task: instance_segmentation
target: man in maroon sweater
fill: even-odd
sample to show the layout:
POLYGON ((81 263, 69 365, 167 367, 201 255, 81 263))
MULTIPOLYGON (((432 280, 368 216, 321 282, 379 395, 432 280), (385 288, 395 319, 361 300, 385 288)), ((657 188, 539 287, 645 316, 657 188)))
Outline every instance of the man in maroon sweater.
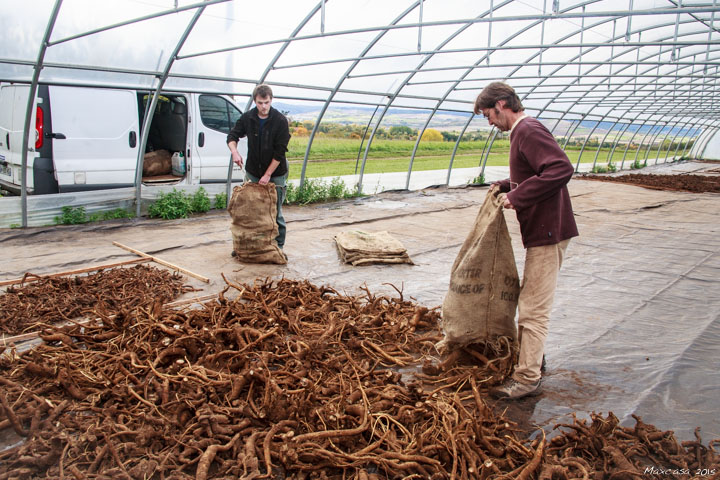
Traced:
POLYGON ((511 377, 490 392, 494 397, 514 399, 541 393, 541 371, 550 316, 558 275, 570 238, 578 235, 567 185, 574 171, 568 158, 547 128, 534 118, 527 116, 519 98, 512 87, 502 82, 494 82, 487 86, 477 97, 474 108, 476 114, 482 113, 491 125, 502 131, 510 131, 510 153, 509 158, 510 178, 493 184, 489 193, 503 196, 505 208, 515 209, 526 254, 521 291, 518 301, 518 335, 520 350, 518 362, 511 377))

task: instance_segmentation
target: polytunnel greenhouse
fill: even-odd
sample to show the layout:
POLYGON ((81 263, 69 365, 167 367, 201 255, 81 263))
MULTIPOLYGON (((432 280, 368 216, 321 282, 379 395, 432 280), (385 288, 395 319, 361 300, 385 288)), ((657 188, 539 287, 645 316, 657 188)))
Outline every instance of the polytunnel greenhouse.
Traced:
POLYGON ((717 0, 266 0, 29 0, 0 2, 0 415, 0 478, 136 479, 519 479, 720 478, 720 234, 720 106, 718 102, 720 5, 717 0))

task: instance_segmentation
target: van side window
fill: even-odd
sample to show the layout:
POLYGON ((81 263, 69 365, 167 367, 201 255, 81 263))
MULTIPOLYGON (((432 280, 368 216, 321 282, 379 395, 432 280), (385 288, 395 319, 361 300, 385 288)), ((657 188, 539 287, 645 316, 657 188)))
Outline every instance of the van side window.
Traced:
POLYGON ((203 124, 207 127, 221 132, 227 134, 235 124, 241 115, 241 111, 230 102, 223 98, 218 96, 206 95, 201 95, 199 99, 200 113, 203 124))

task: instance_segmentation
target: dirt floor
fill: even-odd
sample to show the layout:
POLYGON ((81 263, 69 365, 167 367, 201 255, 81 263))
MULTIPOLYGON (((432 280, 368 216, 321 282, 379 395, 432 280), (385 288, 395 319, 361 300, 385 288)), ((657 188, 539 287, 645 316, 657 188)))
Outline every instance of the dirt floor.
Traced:
MULTIPOLYGON (((684 191, 698 193, 711 192, 716 193, 720 193, 720 167, 715 168, 703 168, 699 174, 688 173, 678 174, 657 174, 639 173, 643 170, 628 173, 604 175, 592 174, 585 174, 578 177, 587 180, 592 180, 623 183, 635 185, 653 189, 672 191, 684 191)), ((706 163, 711 166, 717 164, 717 162, 706 163)))
MULTIPOLYGON (((581 236, 571 242, 558 285, 546 351, 548 363, 542 396, 512 403, 489 401, 495 411, 505 413, 525 430, 535 424, 550 434, 554 425, 573 422, 573 416, 595 422, 592 412, 615 413, 621 426, 632 428, 638 415, 661 430, 674 430, 680 440, 694 440, 697 426, 704 441, 720 437, 716 400, 720 394, 720 369, 716 367, 720 352, 720 200, 716 193, 680 192, 676 181, 670 191, 641 188, 631 185, 594 181, 578 176, 569 186, 581 236)), ((1 230, 0 280, 16 279, 28 272, 45 274, 129 260, 137 257, 112 244, 117 241, 209 278, 207 283, 188 276, 185 282, 196 289, 180 298, 219 293, 227 284, 224 278, 237 285, 284 278, 328 286, 345 295, 363 294, 362 287, 377 295, 399 296, 431 310, 440 306, 448 288, 450 268, 486 194, 487 188, 439 189, 387 194, 362 199, 288 209, 287 266, 241 264, 232 258, 228 216, 223 211, 178 221, 138 220, 110 221, 92 225, 1 230), (403 243, 415 265, 377 265, 354 267, 340 262, 333 237, 347 230, 386 231, 403 243)), ((525 257, 514 212, 505 212, 520 273, 525 257)), ((688 170, 703 169, 706 178, 715 178, 714 165, 692 164, 688 170)), ((672 173, 681 178, 697 175, 672 173)))

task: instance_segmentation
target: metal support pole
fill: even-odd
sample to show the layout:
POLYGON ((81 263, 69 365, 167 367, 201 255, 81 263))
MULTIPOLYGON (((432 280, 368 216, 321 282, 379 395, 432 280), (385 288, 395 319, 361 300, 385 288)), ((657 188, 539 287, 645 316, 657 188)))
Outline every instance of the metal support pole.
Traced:
POLYGON ((136 192, 136 215, 138 218, 141 214, 141 202, 142 174, 144 157, 144 153, 146 146, 153 114, 156 107, 159 95, 177 56, 184 43, 202 14, 206 7, 203 5, 197 9, 171 54, 165 67, 159 79, 158 84, 154 92, 150 105, 146 108, 140 143, 138 150, 135 184, 136 192))
POLYGON ((368 122, 362 136, 356 160, 355 171, 354 169, 354 174, 357 174, 358 165, 359 165, 360 156, 362 152, 362 147, 367 135, 369 129, 379 108, 379 104, 375 109, 368 122))
POLYGON ((31 127, 32 114, 35 106, 35 99, 40 73, 43 67, 44 58, 48 47, 49 40, 62 4, 62 0, 56 0, 48 22, 34 68, 31 84, 29 89, 25 117, 25 122, 23 132, 21 154, 21 206, 22 228, 27 227, 27 173, 29 132, 31 127))
MULTIPOLYGON (((693 140, 692 135, 694 135, 698 133, 701 129, 701 127, 697 127, 691 136, 690 134, 687 141, 686 139, 685 145, 682 152, 680 156, 680 159, 684 158, 686 152, 689 145, 693 140)), ((712 135, 708 135, 708 142, 712 137, 712 135)), ((675 158, 677 155, 677 149, 676 152, 674 156, 675 158)), ((678 148, 678 150, 680 145, 679 143, 678 148)))
POLYGON ((608 155, 607 159, 608 163, 612 162, 613 155, 616 148, 622 138, 622 136, 632 123, 633 122, 629 121, 628 122, 624 128, 619 132, 608 155))
MULTIPOLYGON (((625 39, 628 43, 630 41, 632 30, 631 31, 631 26, 632 16, 628 14, 627 21, 627 26, 626 30, 625 39)), ((632 11, 633 9, 633 0, 629 0, 629 4, 628 11, 632 11)))
MULTIPOLYGON (((685 129, 687 129, 687 125, 692 121, 689 119, 684 122, 682 127, 678 128, 678 130, 676 134, 675 134, 670 142, 670 144, 665 156, 663 163, 667 163, 669 154, 678 137, 683 131, 685 129)), ((677 150, 677 146, 675 150, 676 152, 677 150)), ((679 147, 679 142, 678 145, 679 147)))
POLYGON ((493 0, 490 0, 490 4, 489 17, 490 20, 488 24, 488 52, 486 58, 486 64, 490 66, 490 50, 489 50, 492 46, 492 27, 493 23, 492 20, 494 9, 494 4, 493 0))
POLYGON ((485 169, 494 141, 499 133, 499 130, 493 128, 493 135, 489 140, 486 152, 484 157, 482 160, 482 167, 481 165, 480 175, 483 176, 485 169))
MULTIPOLYGON (((663 146, 674 128, 676 127, 679 121, 674 122, 671 125, 669 121, 666 125, 667 128, 669 125, 669 129, 666 132, 664 137, 660 142, 655 160, 655 165, 657 165, 659 161, 659 158, 663 150, 663 146)), ((646 164, 649 157, 649 150, 646 156, 646 164)), ((669 146, 668 149, 669 151, 669 146)))
MULTIPOLYGON (((342 85, 354 69, 360 62, 360 58, 363 58, 386 33, 385 30, 376 36, 363 50, 359 58, 352 63, 338 81, 323 105, 311 132, 309 138, 301 169, 300 186, 302 186, 305 180, 305 175, 308 161, 313 142, 319 127, 320 123, 330 104, 342 85)), ((414 4, 409 7, 392 21, 391 25, 395 25, 415 8, 414 4)), ((395 84, 394 80, 390 87, 390 90, 395 84)), ((389 99, 391 95, 386 94, 389 99)), ((376 106, 381 106, 379 102, 376 106)), ((371 131, 371 139, 373 134, 371 131)), ((363 166, 365 162, 363 159, 363 166)), ((418 0, 420 3, 422 0, 418 0)))
MULTIPOLYGON (((666 128, 668 124, 666 122, 665 125, 661 126, 657 132, 651 138, 648 144, 648 146, 645 155, 644 161, 644 165, 647 165, 647 160, 648 162, 650 152, 657 139, 664 129, 666 128)), ((661 149, 661 145, 658 149, 658 155, 659 157, 659 152, 661 149)), ((657 165, 657 160, 656 163, 657 165)))
POLYGON ((458 148, 463 136, 465 133, 473 118, 473 115, 471 115, 468 120, 463 127, 455 144, 451 157, 448 169, 446 180, 446 185, 450 185, 450 178, 455 156, 458 148))
MULTIPOLYGON (((618 121, 616 121, 612 126, 606 133, 602 140, 599 143, 593 162, 593 170, 596 165, 597 159, 599 155, 601 149, 607 138, 612 131, 618 123, 618 121)), ((611 161, 607 163, 612 163, 611 161)))
POLYGON ((423 12, 424 0, 420 0, 419 5, 419 18, 418 35, 417 52, 421 52, 422 50, 422 34, 423 16, 423 12))
MULTIPOLYGON (((677 14, 675 24, 674 41, 677 41, 678 31, 679 28, 680 14, 677 14)), ((676 48, 674 45, 671 54, 671 61, 674 62, 677 60, 676 52, 676 48)), ((682 8, 682 0, 678 0, 677 7, 678 9, 682 8)))
MULTIPOLYGON (((638 146, 638 148, 635 155, 633 163, 636 163, 638 159, 640 153, 643 147, 646 138, 648 138, 656 127, 658 127, 658 125, 656 124, 652 126, 642 138, 638 146)), ((651 138, 651 139, 654 138, 654 134, 651 138)))
MULTIPOLYGON (((633 134, 628 142, 624 151, 623 156, 621 163, 620 169, 622 170, 626 157, 626 156, 633 141, 635 137, 642 128, 647 124, 648 120, 645 120, 640 126, 633 134)), ((640 146, 638 146, 639 150, 640 146)))
POLYGON ((326 0, 321 0, 321 34, 325 34, 325 22, 326 4, 326 0))
MULTIPOLYGON (((540 45, 544 44, 545 40, 545 25, 546 21, 543 17, 541 29, 540 45)), ((542 77, 542 59, 543 49, 540 49, 539 55, 538 68, 538 77, 542 77)), ((547 0, 543 0, 543 14, 545 16, 547 7, 547 0)))

